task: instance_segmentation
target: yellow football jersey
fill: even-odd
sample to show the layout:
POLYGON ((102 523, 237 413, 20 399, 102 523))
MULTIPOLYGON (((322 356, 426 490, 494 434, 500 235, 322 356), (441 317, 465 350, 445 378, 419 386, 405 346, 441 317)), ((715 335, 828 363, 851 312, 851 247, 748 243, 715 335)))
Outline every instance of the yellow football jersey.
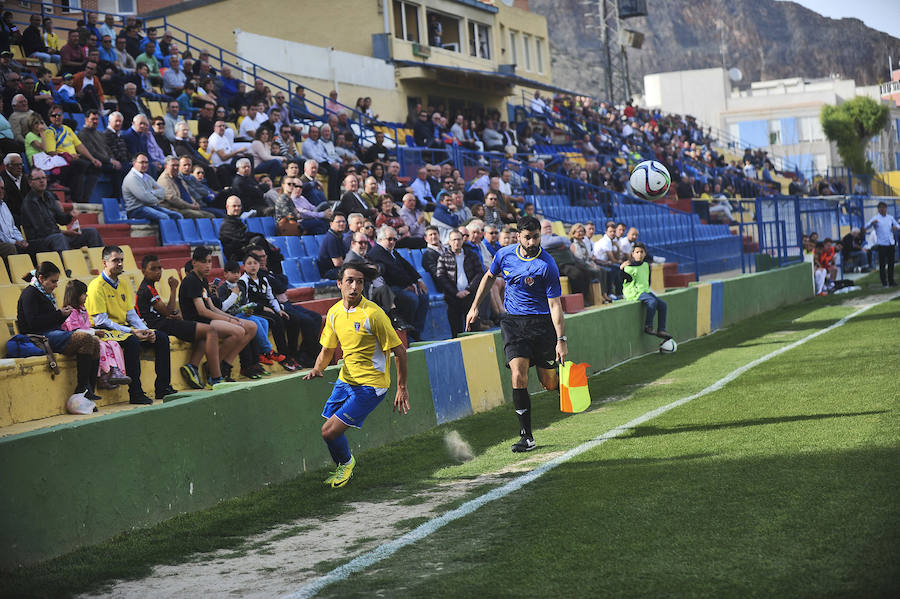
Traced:
POLYGON ((129 282, 125 279, 120 277, 115 288, 101 274, 89 283, 87 293, 85 307, 89 315, 106 313, 112 321, 120 324, 127 325, 126 316, 127 312, 135 307, 135 294, 129 282))
POLYGON ((323 347, 335 348, 340 344, 343 354, 343 366, 339 375, 339 379, 349 384, 386 388, 390 386, 390 372, 387 362, 390 349, 402 344, 388 317, 378 305, 363 297, 358 305, 348 311, 344 308, 343 301, 339 301, 329 309, 320 341, 323 347))

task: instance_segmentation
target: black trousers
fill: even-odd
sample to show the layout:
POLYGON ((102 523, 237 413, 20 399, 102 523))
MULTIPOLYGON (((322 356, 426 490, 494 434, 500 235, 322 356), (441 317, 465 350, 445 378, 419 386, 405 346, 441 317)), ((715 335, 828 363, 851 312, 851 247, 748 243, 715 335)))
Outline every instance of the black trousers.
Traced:
POLYGON ((470 293, 469 295, 461 299, 454 296, 444 296, 447 306, 447 314, 452 336, 456 337, 465 330, 465 318, 472 305, 474 298, 474 294, 470 293))
POLYGON ((895 247, 892 245, 876 245, 879 263, 879 273, 882 285, 895 285, 894 275, 895 257, 895 247))
POLYGON ((322 316, 318 313, 290 303, 284 303, 282 306, 283 310, 289 314, 291 319, 291 323, 296 323, 299 329, 301 336, 297 350, 304 357, 313 359, 317 356, 321 349, 319 342, 320 335, 322 328, 322 316))
POLYGON ((279 353, 286 355, 294 355, 297 350, 300 331, 300 322, 298 318, 292 316, 286 320, 280 315, 265 312, 255 314, 264 318, 269 322, 269 329, 275 342, 276 347, 279 353))
MULTIPOLYGON (((141 363, 140 356, 142 342, 132 335, 126 339, 119 342, 124 354, 126 373, 132 380, 129 386, 129 392, 132 397, 143 393, 140 380, 141 372, 141 363)), ((162 331, 156 330, 156 338, 153 345, 155 356, 155 371, 156 375, 155 390, 157 394, 170 385, 170 348, 168 335, 162 331)), ((152 345, 148 341, 146 345, 152 345)))

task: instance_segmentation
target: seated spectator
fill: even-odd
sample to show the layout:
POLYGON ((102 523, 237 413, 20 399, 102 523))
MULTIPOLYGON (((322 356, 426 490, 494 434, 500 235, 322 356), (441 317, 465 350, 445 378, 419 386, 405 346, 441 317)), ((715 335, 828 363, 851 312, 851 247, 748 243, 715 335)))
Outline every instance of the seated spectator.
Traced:
MULTIPOLYGON (((585 226, 580 223, 576 223, 570 228, 569 235, 571 243, 570 250, 575 258, 577 264, 588 270, 592 274, 592 278, 598 280, 602 283, 607 280, 608 276, 606 268, 595 264, 593 254, 593 244, 590 240, 586 238, 586 231, 585 226)), ((603 303, 609 303, 611 300, 604 291, 601 291, 602 297, 603 303)), ((601 283, 601 290, 603 290, 603 286, 601 283)))
POLYGON ((444 249, 444 245, 441 243, 439 230, 436 226, 430 225, 425 228, 425 236, 426 246, 423 250, 422 265, 425 271, 434 279, 437 277, 437 262, 444 249))
MULTIPOLYGON (((224 264, 224 276, 225 280, 218 288, 216 293, 219 300, 222 304, 221 310, 240 319, 252 321, 256 325, 257 329, 255 340, 248 347, 252 345, 254 350, 259 352, 258 360, 260 364, 270 365, 283 362, 287 358, 275 350, 268 338, 268 322, 265 318, 253 314, 253 308, 246 296, 237 285, 242 274, 240 263, 230 260, 224 264)), ((253 369, 260 377, 250 376, 250 378, 258 378, 267 374, 263 367, 253 369)))
POLYGON ((254 138, 257 131, 262 125, 268 121, 268 117, 265 111, 265 105, 261 103, 254 103, 247 106, 248 112, 247 116, 241 121, 238 134, 239 137, 250 139, 254 138))
POLYGON ((116 246, 106 246, 102 252, 103 268, 101 274, 88 285, 86 307, 94 328, 107 329, 108 337, 119 342, 125 358, 126 374, 131 380, 129 387, 130 404, 150 404, 154 401, 146 396, 141 385, 141 344, 151 344, 154 350, 156 375, 155 388, 156 400, 176 392, 170 385, 170 352, 168 335, 164 332, 151 330, 136 312, 134 291, 127 282, 122 283, 119 278, 123 271, 124 257, 122 250, 116 246))
POLYGON ((74 73, 82 70, 86 61, 86 56, 77 30, 70 30, 68 34, 68 41, 60 50, 60 75, 68 73, 74 73))
POLYGON ((450 231, 459 227, 461 223, 459 217, 456 213, 457 206, 453 197, 451 194, 445 194, 441 201, 436 207, 432 217, 431 224, 439 229, 441 242, 446 243, 448 235, 450 231))
POLYGON ((323 322, 322 316, 318 313, 298 305, 294 305, 288 298, 286 293, 289 286, 287 276, 282 273, 276 273, 269 269, 268 258, 265 248, 254 246, 250 250, 260 264, 259 277, 266 279, 276 300, 281 307, 282 311, 288 314, 288 330, 295 326, 300 328, 300 337, 294 337, 288 333, 288 357, 293 360, 295 366, 309 367, 313 366, 321 348, 319 338, 323 322))
POLYGON ((190 385, 196 388, 203 388, 207 383, 210 387, 221 382, 235 380, 230 377, 236 357, 241 356, 242 373, 256 373, 258 369, 257 351, 250 345, 256 336, 257 328, 253 322, 237 318, 221 310, 214 304, 207 279, 212 263, 212 250, 203 246, 198 246, 192 251, 190 272, 186 274, 178 291, 178 305, 185 323, 196 323, 192 333, 187 325, 178 325, 182 333, 192 341, 204 341, 204 345, 196 343, 190 363, 182 368, 182 373, 190 385), (204 382, 196 368, 203 353, 207 354, 208 379, 204 382), (210 337, 223 341, 221 348, 212 348, 210 337), (216 361, 210 359, 210 351, 216 361), (217 367, 212 366, 217 361, 217 367))
POLYGON ((400 183, 398 178, 400 171, 400 164, 395 160, 388 163, 387 172, 384 177, 385 193, 390 193, 395 200, 400 200, 407 193, 412 191, 411 189, 400 183))
POLYGON ((272 136, 269 127, 260 127, 255 131, 254 140, 250 146, 250 152, 254 163, 253 174, 268 173, 273 180, 281 177, 284 173, 284 166, 287 160, 283 157, 272 154, 272 136))
MULTIPOLYGON (((414 194, 408 193, 403 196, 402 202, 402 206, 398 212, 408 230, 410 238, 420 239, 424 240, 425 228, 425 219, 424 212, 418 209, 418 201, 414 194)), ((424 243, 419 247, 424 247, 424 243)))
POLYGON ((183 118, 179 115, 180 109, 177 100, 172 100, 167 103, 166 113, 164 113, 163 118, 165 125, 165 130, 164 134, 169 141, 173 143, 175 142, 177 138, 175 129, 179 122, 184 122, 183 118))
POLYGON ((454 230, 449 233, 449 244, 438 260, 436 272, 437 276, 434 280, 437 286, 444 294, 452 337, 457 337, 465 328, 465 317, 472 304, 477 290, 484 272, 484 268, 480 255, 474 251, 464 250, 463 235, 458 231, 454 230))
POLYGON ((73 394, 84 393, 87 398, 93 401, 100 399, 94 392, 96 386, 100 352, 99 339, 89 332, 63 330, 62 326, 74 309, 69 306, 58 307, 54 292, 59 282, 60 272, 57 266, 50 262, 41 262, 35 271, 26 276, 27 287, 23 289, 17 304, 17 326, 20 334, 38 334, 46 337, 53 352, 76 356, 76 383, 73 394))
POLYGON ((92 156, 100 162, 99 170, 108 176, 117 197, 121 197, 122 182, 127 171, 128 163, 122 163, 112 155, 103 132, 98 131, 99 119, 99 112, 95 109, 91 109, 86 112, 84 125, 79 133, 79 137, 92 156))
MULTIPOLYGON (((500 233, 500 229, 497 225, 484 224, 484 238, 481 243, 484 249, 489 255, 491 259, 502 246, 499 241, 500 233)), ((483 250, 481 254, 485 254, 483 250)))
MULTIPOLYGON (((25 143, 25 137, 30 129, 29 124, 33 116, 38 114, 29 108, 28 100, 24 94, 17 94, 12 97, 11 103, 12 107, 12 112, 8 114, 4 109, 3 113, 7 118, 14 137, 14 140, 21 143, 25 143)), ((16 148, 7 147, 3 150, 7 152, 16 150, 16 148)))
POLYGON ((419 208, 426 209, 426 207, 435 205, 436 201, 430 185, 427 180, 427 169, 421 166, 417 171, 416 179, 412 183, 409 190, 414 194, 419 202, 419 208))
POLYGON ((10 255, 14 255, 20 252, 25 253, 28 249, 29 245, 22 235, 5 200, 5 187, 7 183, 7 178, 5 172, 4 175, 0 180, 0 257, 5 258, 10 255))
POLYGON ((126 48, 127 40, 126 35, 117 35, 114 43, 116 58, 115 66, 123 75, 129 75, 133 73, 136 68, 136 63, 132 55, 128 53, 126 48))
POLYGON ((87 285, 78 279, 67 282, 64 294, 63 307, 70 307, 72 311, 61 327, 65 331, 79 331, 97 337, 99 341, 99 365, 98 374, 95 378, 96 386, 101 389, 112 389, 122 385, 129 385, 131 380, 125 373, 125 364, 122 349, 116 341, 104 338, 104 332, 93 329, 85 305, 87 294, 87 285))
POLYGON ((227 128, 224 121, 218 119, 214 125, 214 133, 208 138, 208 148, 210 164, 217 169, 220 181, 230 181, 234 175, 234 169, 230 164, 249 152, 246 147, 235 148, 233 140, 233 132, 227 128))
POLYGON ((57 51, 52 51, 44 41, 41 29, 41 16, 38 14, 32 14, 29 18, 29 25, 24 31, 22 35, 22 45, 25 56, 38 59, 43 62, 51 62, 59 65, 62 59, 57 51))
POLYGON ((33 169, 29 175, 30 190, 23 202, 21 221, 30 251, 36 252, 49 251, 61 251, 83 247, 102 247, 103 243, 96 229, 90 228, 81 228, 77 220, 77 212, 73 210, 71 214, 64 213, 56 197, 47 191, 47 177, 41 169, 33 169), (69 229, 60 230, 58 225, 71 225, 69 229))
POLYGON ((123 95, 118 98, 117 110, 123 115, 124 122, 133 123, 136 116, 141 115, 148 119, 151 115, 149 108, 145 105, 143 101, 137 94, 137 86, 132 82, 128 82, 123 85, 123 95))
POLYGON ((555 261, 561 275, 568 276, 572 293, 581 293, 585 299, 585 304, 589 306, 588 293, 593 274, 586 268, 577 263, 570 249, 569 240, 552 232, 552 223, 548 220, 542 220, 541 225, 541 248, 546 251, 555 261))
POLYGON ((130 167, 132 160, 126 141, 121 136, 121 129, 124 121, 123 116, 120 112, 116 111, 109 114, 108 119, 108 127, 102 134, 106 144, 107 149, 111 158, 117 160, 121 165, 123 169, 130 167))
POLYGON ((841 242, 842 248, 842 262, 846 272, 862 272, 868 269, 868 260, 866 251, 863 248, 865 240, 863 233, 859 228, 854 227, 848 234, 843 237, 841 242))
POLYGON ((361 157, 362 162, 369 166, 374 168, 373 164, 377 162, 383 164, 387 162, 392 155, 390 151, 384 144, 385 137, 383 132, 377 131, 375 134, 375 142, 363 151, 361 157))
POLYGON ((144 64, 148 69, 147 74, 154 85, 162 85, 163 81, 160 72, 160 66, 156 56, 156 44, 152 41, 148 40, 144 48, 144 52, 137 56, 135 60, 138 70, 144 64))
POLYGON ((103 109, 105 98, 97 62, 88 58, 83 70, 75 73, 72 82, 72 86, 75 92, 75 97, 83 109, 103 109))
POLYGON ((178 56, 168 56, 168 67, 165 73, 162 77, 162 86, 164 93, 173 98, 178 97, 182 92, 188 77, 181 68, 181 64, 178 56))
POLYGON ((179 159, 175 156, 168 156, 165 162, 165 168, 156 181, 164 192, 164 196, 160 201, 160 207, 179 213, 185 218, 214 218, 213 213, 204 210, 197 201, 192 198, 187 187, 180 178, 179 169, 179 159))
POLYGON ((325 203, 317 207, 312 205, 302 194, 302 185, 299 178, 285 175, 282 181, 281 192, 275 202, 275 210, 274 217, 278 234, 284 236, 299 235, 301 230, 305 234, 316 235, 325 233, 329 227, 328 223, 331 217, 332 212, 325 203))
POLYGON ((338 271, 342 265, 347 249, 343 240, 343 235, 346 229, 347 223, 346 217, 339 210, 332 213, 329 229, 320 243, 317 264, 321 276, 326 279, 336 280, 338 271))
POLYGON ((375 222, 376 228, 381 227, 386 225, 395 229, 399 236, 395 247, 412 248, 416 249, 423 248, 425 244, 424 238, 414 237, 411 234, 410 228, 402 217, 397 212, 394 206, 392 197, 388 194, 383 194, 381 198, 380 210, 375 222))
POLYGON ((180 185, 186 188, 189 196, 193 202, 200 206, 202 210, 212 213, 217 218, 221 218, 225 216, 225 210, 211 205, 216 199, 216 194, 205 182, 205 175, 204 168, 200 165, 194 165, 192 159, 188 156, 182 156, 179 160, 179 171, 178 178, 180 185), (194 173, 195 168, 199 171, 199 179, 194 173))
POLYGON ((165 156, 150 131, 150 121, 146 116, 139 114, 132 119, 132 126, 120 135, 127 146, 129 154, 133 157, 140 153, 145 154, 150 160, 147 170, 154 178, 164 167, 165 156))
POLYGON ((269 186, 259 182, 253 177, 251 170, 251 161, 247 158, 240 158, 235 162, 236 170, 231 187, 232 192, 240 197, 242 204, 247 211, 257 211, 253 214, 266 215, 272 215, 275 207, 270 207, 264 196, 269 189, 269 186))
POLYGON ((603 286, 604 292, 609 298, 614 300, 621 297, 622 278, 618 266, 628 257, 621 252, 615 233, 615 225, 612 221, 606 225, 606 231, 603 237, 593 244, 593 255, 597 264, 606 268, 608 274, 603 286))
MULTIPOLYGON (((24 197, 30 190, 28 183, 28 179, 24 174, 24 164, 21 156, 17 153, 9 153, 4 157, 3 162, 5 169, 0 178, 5 185, 5 196, 3 200, 8 208, 14 222, 18 225, 21 221, 21 213, 24 197)), ((40 121, 40 117, 36 115, 35 119, 40 121)))
POLYGON ((325 191, 318 179, 318 164, 315 160, 307 159, 303 165, 304 175, 300 178, 303 185, 303 196, 313 205, 318 206, 327 201, 325 191))
MULTIPOLYGON (((355 263, 366 266, 373 274, 365 282, 363 294, 381 307, 389 315, 394 309, 394 293, 385 282, 379 271, 378 266, 368 260, 366 255, 371 246, 365 233, 359 231, 352 234, 350 248, 344 258, 344 263, 355 263)), ((392 317, 395 328, 400 328, 401 322, 392 317)), ((408 328, 407 323, 402 323, 402 328, 408 328)), ((399 315, 395 315, 399 320, 399 315)))
POLYGON ((364 214, 368 217, 375 218, 378 212, 376 208, 369 206, 367 202, 363 200, 358 191, 359 181, 355 174, 350 174, 345 177, 344 182, 345 193, 342 195, 341 200, 335 210, 344 214, 358 212, 364 214))
POLYGON ((499 206, 499 201, 498 192, 490 191, 485 195, 484 202, 484 220, 485 224, 489 224, 498 227, 510 222, 508 219, 510 215, 501 213, 499 206))
POLYGON ((241 216, 242 212, 242 206, 240 198, 234 194, 226 199, 226 213, 219 230, 219 238, 222 245, 225 260, 242 260, 247 248, 257 246, 264 248, 268 257, 268 263, 273 265, 273 271, 281 272, 280 266, 282 258, 279 250, 267 242, 263 235, 250 232, 241 216))
POLYGON ((67 155, 71 158, 67 167, 62 167, 60 177, 66 186, 70 188, 72 201, 76 203, 88 203, 92 194, 98 178, 99 168, 101 164, 89 151, 70 128, 62 123, 63 111, 59 106, 53 106, 49 111, 51 123, 44 132, 42 141, 44 148, 44 152, 50 156, 67 155))
POLYGON ((123 180, 122 194, 128 218, 144 219, 156 222, 163 220, 184 218, 180 213, 161 206, 160 202, 165 198, 166 192, 148 173, 149 161, 147 154, 138 152, 132 163, 132 168, 123 180))
POLYGON ((377 211, 379 208, 382 194, 377 191, 378 185, 376 178, 371 176, 365 178, 364 189, 363 193, 359 195, 369 208, 377 211))
POLYGON ((367 255, 370 261, 380 266, 386 282, 395 294, 395 304, 404 321, 412 324, 414 328, 410 330, 410 336, 417 341, 421 340, 420 336, 424 329, 429 304, 428 291, 426 285, 412 265, 396 252, 394 248, 398 237, 397 231, 391 227, 385 226, 377 230, 377 244, 370 249, 367 255))
POLYGON ((644 304, 646 311, 644 327, 644 332, 667 340, 672 337, 666 330, 666 323, 667 305, 651 291, 650 280, 650 265, 646 258, 646 249, 643 243, 635 242, 630 260, 622 263, 620 267, 625 281, 623 288, 625 300, 634 301, 639 301, 644 304), (654 317, 657 310, 659 314, 658 327, 655 331, 653 325, 654 317))
POLYGON ((303 86, 296 86, 294 94, 291 98, 289 104, 290 116, 290 120, 314 120, 318 118, 310 112, 305 103, 305 90, 303 86))
POLYGON ((485 151, 492 152, 505 152, 505 140, 502 134, 494 128, 494 122, 489 120, 486 124, 481 134, 482 141, 483 139, 485 151))

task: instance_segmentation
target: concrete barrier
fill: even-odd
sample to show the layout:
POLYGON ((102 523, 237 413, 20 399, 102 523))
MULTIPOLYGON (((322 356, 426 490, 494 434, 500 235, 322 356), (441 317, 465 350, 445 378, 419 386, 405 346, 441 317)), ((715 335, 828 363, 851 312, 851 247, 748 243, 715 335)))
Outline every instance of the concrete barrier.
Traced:
MULTIPOLYGON (((331 366, 323 379, 304 382, 299 374, 268 381, 224 385, 221 389, 148 407, 0 438, 0 568, 47 559, 136 527, 144 526, 291 478, 329 462, 328 453, 320 437, 321 409, 339 370, 331 366)), ((410 414, 401 416, 392 412, 393 387, 362 429, 348 435, 354 451, 380 446, 430 429, 441 423, 493 408, 511 399, 510 379, 499 331, 409 349, 410 414)), ((752 315, 813 296, 811 270, 806 263, 786 268, 673 291, 663 296, 669 307, 669 331, 682 341, 752 315)), ((642 333, 643 309, 639 303, 618 302, 612 306, 567 316, 570 358, 590 364, 592 373, 631 357, 655 350, 659 340, 642 333)), ((541 390, 534 376, 529 390, 541 390)))

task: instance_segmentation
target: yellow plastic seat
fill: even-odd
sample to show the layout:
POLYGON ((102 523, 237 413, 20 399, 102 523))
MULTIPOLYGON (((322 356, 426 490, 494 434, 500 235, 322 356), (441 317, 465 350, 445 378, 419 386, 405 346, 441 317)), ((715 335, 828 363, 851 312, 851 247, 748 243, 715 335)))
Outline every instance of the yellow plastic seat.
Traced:
MULTIPOLYGON (((174 277, 179 281, 179 272, 175 269, 163 269, 161 279, 156 285, 157 290, 160 296, 165 303, 168 303, 172 293, 168 281, 169 277, 174 277)), ((177 293, 177 287, 176 289, 176 295, 177 293)))
POLYGON ((55 252, 41 252, 36 254, 36 263, 39 264, 43 262, 48 261, 56 265, 60 270, 61 274, 61 278, 65 278, 65 270, 59 253, 54 251, 55 252))
POLYGON ((125 271, 128 272, 140 271, 136 264, 134 256, 130 247, 131 246, 121 246, 123 253, 124 262, 123 266, 125 271))
POLYGON ((10 278, 14 284, 24 283, 23 277, 35 268, 29 255, 25 254, 9 255, 7 259, 9 267, 10 278))
POLYGON ((17 316, 17 304, 23 286, 13 285, 0 286, 0 316, 15 319, 17 316))
POLYGON ((11 282, 5 263, 0 259, 0 285, 7 285, 11 284, 11 282))
POLYGON ((162 102, 155 101, 151 101, 146 103, 151 113, 151 118, 161 117, 165 114, 165 110, 163 106, 162 102))
POLYGON ((193 119, 187 121, 190 132, 192 136, 197 137, 199 133, 198 121, 193 119))
POLYGON ((552 221, 552 230, 554 234, 559 235, 563 237, 568 237, 568 232, 567 232, 564 224, 560 221, 552 221))
POLYGON ((92 276, 88 267, 83 251, 80 249, 75 249, 71 250, 66 250, 62 252, 62 260, 65 267, 70 271, 73 278, 77 278, 85 282, 89 281, 92 276))
POLYGON ((96 270, 98 274, 103 271, 102 256, 102 248, 98 247, 94 248, 86 248, 88 256, 88 262, 90 270, 96 270))

